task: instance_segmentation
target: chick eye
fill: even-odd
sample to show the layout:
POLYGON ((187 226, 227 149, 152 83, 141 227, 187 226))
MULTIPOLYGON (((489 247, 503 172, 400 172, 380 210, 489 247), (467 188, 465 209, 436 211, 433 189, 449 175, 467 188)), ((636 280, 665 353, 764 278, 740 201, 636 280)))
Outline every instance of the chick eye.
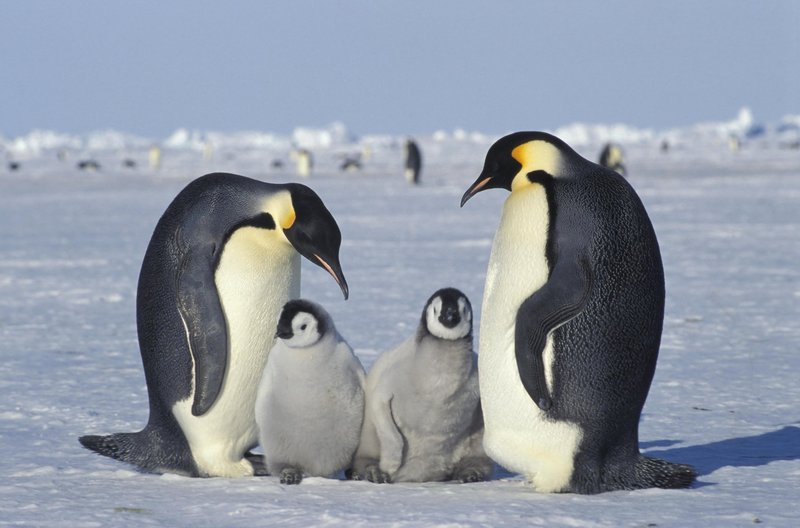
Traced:
POLYGON ((307 327, 307 324, 302 324, 304 325, 301 325, 300 329, 302 330, 300 331, 305 331, 307 327))

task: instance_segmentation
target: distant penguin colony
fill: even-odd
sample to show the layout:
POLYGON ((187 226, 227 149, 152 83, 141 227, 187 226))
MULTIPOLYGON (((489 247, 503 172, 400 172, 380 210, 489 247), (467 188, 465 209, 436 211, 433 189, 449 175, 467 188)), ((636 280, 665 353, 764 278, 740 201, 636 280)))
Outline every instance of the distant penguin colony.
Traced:
POLYGON ((353 469, 354 477, 378 483, 459 480, 465 483, 486 480, 492 472, 492 463, 482 448, 483 429, 475 354, 472 349, 472 311, 468 298, 455 288, 445 288, 434 293, 426 303, 417 332, 396 348, 381 355, 372 367, 367 378, 367 406, 362 436, 353 469))
POLYGON ((421 152, 417 144, 412 138, 406 139, 405 148, 405 177, 408 183, 415 185, 420 183, 421 175, 422 159, 421 152))
POLYGON ((255 409, 260 441, 269 473, 278 477, 283 484, 299 484, 304 475, 330 477, 343 470, 349 470, 359 441, 364 413, 364 369, 352 349, 337 331, 329 314, 319 305, 306 300, 292 300, 285 305, 278 321, 275 344, 270 352, 258 390, 255 409))
POLYGON ((339 261, 341 234, 333 217, 317 194, 300 183, 271 184, 232 174, 216 173, 200 177, 186 186, 170 204, 156 226, 142 264, 137 295, 137 326, 151 412, 146 427, 139 432, 80 437, 82 445, 103 455, 122 460, 148 472, 170 472, 193 476, 251 477, 256 471, 246 453, 258 443, 258 430, 253 411, 259 382, 275 337, 275 327, 264 322, 276 321, 286 301, 299 296, 301 255, 332 274, 347 299, 348 289, 339 261))
POLYGON ((491 251, 482 307, 479 364, 481 395, 485 423, 484 446, 488 455, 507 469, 523 474, 538 491, 593 494, 606 491, 655 487, 682 488, 690 486, 696 475, 692 467, 640 455, 637 424, 654 374, 661 336, 665 293, 661 257, 653 227, 638 196, 621 175, 582 158, 560 139, 542 132, 518 132, 502 138, 489 148, 481 174, 463 196, 461 206, 478 192, 496 187, 512 191, 505 203, 491 251))

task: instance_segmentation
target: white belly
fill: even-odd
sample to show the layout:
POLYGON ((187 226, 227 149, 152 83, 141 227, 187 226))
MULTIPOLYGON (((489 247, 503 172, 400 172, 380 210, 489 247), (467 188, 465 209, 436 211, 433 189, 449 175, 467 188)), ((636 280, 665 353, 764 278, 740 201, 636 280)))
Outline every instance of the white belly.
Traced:
POLYGON ((269 352, 272 347, 278 318, 285 302, 300 295, 300 264, 298 254, 277 232, 248 227, 238 230, 230 237, 224 248, 215 276, 215 281, 226 319, 228 334, 228 364, 222 387, 217 400, 208 412, 201 416, 192 416, 191 409, 194 393, 174 406, 173 411, 186 436, 200 471, 211 476, 240 476, 252 474, 252 466, 242 458, 244 453, 258 442, 258 431, 255 421, 254 406, 259 383, 269 352))
MULTIPOLYGON (((490 256, 483 302, 480 330, 479 367, 480 388, 485 424, 484 444, 487 454, 507 469, 524 474, 539 491, 560 491, 568 485, 573 469, 573 461, 581 436, 580 428, 574 424, 549 420, 534 403, 522 384, 516 362, 514 336, 517 311, 522 302, 547 282, 548 274, 545 253, 548 222, 548 206, 544 190, 539 184, 514 191, 505 204, 490 256)), ((548 336, 544 354, 545 372, 548 388, 552 390, 552 376, 553 348, 552 337, 548 336)))

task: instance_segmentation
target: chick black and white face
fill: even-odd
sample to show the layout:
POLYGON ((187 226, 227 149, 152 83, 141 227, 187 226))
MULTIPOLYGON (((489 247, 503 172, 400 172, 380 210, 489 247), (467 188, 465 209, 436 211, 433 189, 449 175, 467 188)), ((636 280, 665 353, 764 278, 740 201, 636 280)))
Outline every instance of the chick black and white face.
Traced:
POLYGON ((279 320, 276 335, 281 340, 288 346, 292 348, 305 348, 316 344, 322 337, 326 330, 324 321, 317 312, 320 308, 306 301, 291 301, 285 305, 279 320))
POLYGON ((460 292, 452 287, 437 291, 431 298, 425 308, 424 319, 428 332, 434 336, 443 339, 452 340, 464 338, 472 332, 472 311, 470 301, 460 292))

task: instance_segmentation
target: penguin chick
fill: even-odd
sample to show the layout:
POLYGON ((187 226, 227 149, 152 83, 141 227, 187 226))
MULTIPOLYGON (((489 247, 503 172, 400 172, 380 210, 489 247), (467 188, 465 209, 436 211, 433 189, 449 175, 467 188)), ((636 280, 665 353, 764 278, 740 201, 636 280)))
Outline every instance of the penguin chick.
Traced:
POLYGON ((411 482, 457 480, 472 482, 486 480, 492 472, 492 463, 482 448, 483 426, 478 386, 477 358, 472 349, 472 309, 468 298, 456 288, 444 288, 434 293, 427 301, 416 333, 396 348, 384 353, 376 360, 367 377, 366 388, 367 405, 361 439, 354 463, 354 477, 375 482, 411 482))
POLYGON ((336 329, 331 317, 323 307, 307 300, 292 300, 285 304, 278 321, 275 344, 270 352, 257 393, 255 412, 260 441, 269 473, 280 476, 281 484, 299 484, 304 475, 330 477, 341 470, 349 469, 358 444, 363 419, 365 399, 364 394, 365 371, 350 347, 336 329))

